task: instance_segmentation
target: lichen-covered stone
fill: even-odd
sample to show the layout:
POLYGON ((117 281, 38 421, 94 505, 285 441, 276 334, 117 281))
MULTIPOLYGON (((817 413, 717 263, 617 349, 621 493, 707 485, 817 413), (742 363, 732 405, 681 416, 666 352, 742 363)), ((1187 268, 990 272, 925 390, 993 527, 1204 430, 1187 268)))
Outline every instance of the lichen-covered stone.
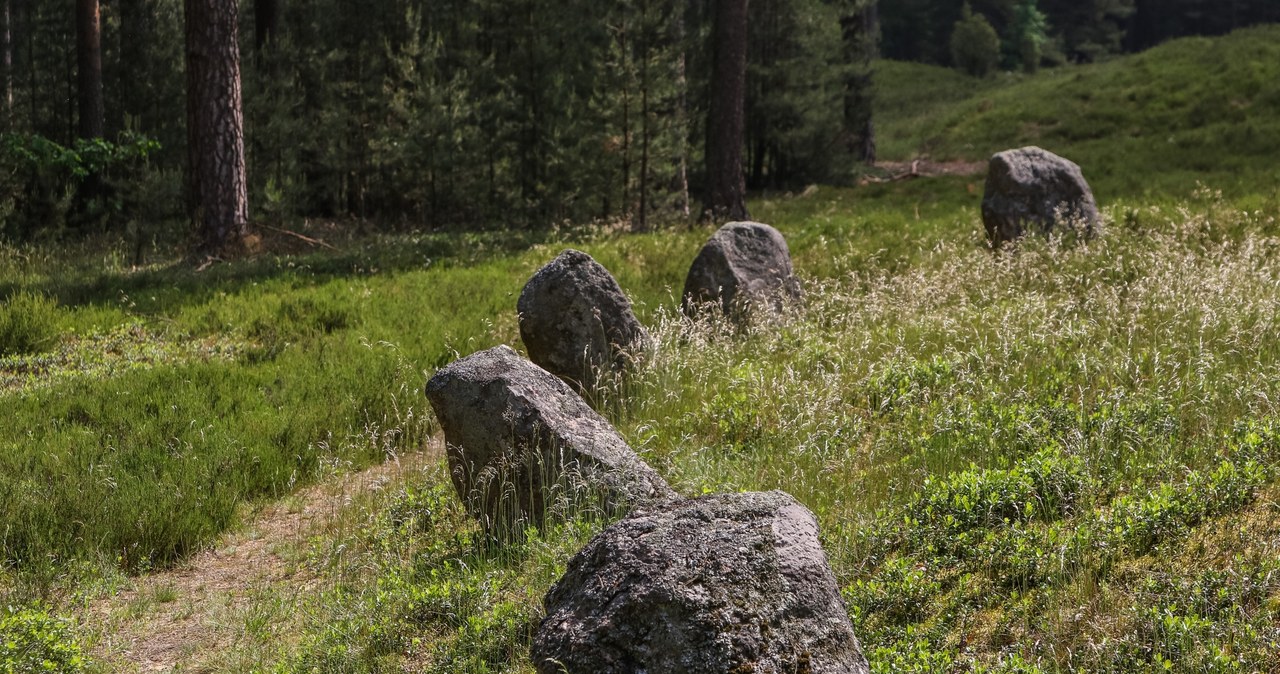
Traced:
POLYGON ((752 222, 732 222, 723 226, 708 240, 691 265, 684 287, 682 307, 686 315, 693 315, 707 304, 717 304, 724 313, 741 320, 753 309, 766 308, 776 310, 802 297, 802 289, 794 274, 788 247, 781 233, 769 225, 752 222))
POLYGON ((1028 147, 999 153, 991 157, 982 208, 982 217, 989 241, 995 249, 1032 231, 1047 234, 1064 221, 1077 227, 1086 235, 1091 233, 1100 219, 1097 204, 1079 166, 1068 160, 1037 147, 1028 147))
POLYGON ((535 635, 531 655, 540 674, 789 674, 863 674, 869 668, 852 628, 835 579, 819 541, 816 519, 805 507, 783 492, 716 495, 638 511, 604 530, 570 561, 566 572, 544 599, 547 614, 535 635))
POLYGON ((623 373, 643 353, 648 343, 647 333, 634 315, 631 303, 611 274, 586 253, 569 248, 536 272, 526 284, 517 302, 521 338, 533 362, 587 393, 594 390, 601 375, 609 376, 623 373))
POLYGON ((504 345, 464 357, 437 372, 426 385, 426 393, 444 430, 447 453, 453 484, 469 510, 493 535, 504 536, 530 523, 541 524, 553 508, 597 508, 616 513, 642 503, 675 498, 676 494, 658 474, 634 453, 617 431, 564 382, 525 359, 504 345))

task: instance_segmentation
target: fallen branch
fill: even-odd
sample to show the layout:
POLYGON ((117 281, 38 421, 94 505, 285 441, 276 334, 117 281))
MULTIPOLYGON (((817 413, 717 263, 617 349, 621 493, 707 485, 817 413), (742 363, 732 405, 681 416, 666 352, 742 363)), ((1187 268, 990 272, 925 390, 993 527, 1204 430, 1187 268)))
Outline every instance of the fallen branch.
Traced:
POLYGON ((909 170, 901 173, 894 173, 890 171, 888 175, 883 177, 877 176, 863 176, 858 183, 863 185, 895 182, 923 177, 925 174, 920 171, 921 160, 917 159, 912 161, 909 170))
POLYGON ((331 250, 338 251, 338 248, 321 240, 310 237, 291 230, 275 227, 270 225, 260 224, 259 227, 294 237, 309 244, 326 248, 331 250))
POLYGON ((894 182, 917 178, 922 175, 919 171, 920 159, 912 161, 910 170, 907 172, 895 175, 889 179, 894 182))

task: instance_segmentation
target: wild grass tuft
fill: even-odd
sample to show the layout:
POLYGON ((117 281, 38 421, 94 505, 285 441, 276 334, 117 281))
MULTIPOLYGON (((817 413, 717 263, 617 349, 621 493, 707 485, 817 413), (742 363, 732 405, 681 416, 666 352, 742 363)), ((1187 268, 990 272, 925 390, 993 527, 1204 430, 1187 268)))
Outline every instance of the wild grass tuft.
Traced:
POLYGON ((0 305, 0 357, 33 353, 51 348, 58 338, 60 316, 56 301, 37 293, 21 291, 12 295, 0 305))

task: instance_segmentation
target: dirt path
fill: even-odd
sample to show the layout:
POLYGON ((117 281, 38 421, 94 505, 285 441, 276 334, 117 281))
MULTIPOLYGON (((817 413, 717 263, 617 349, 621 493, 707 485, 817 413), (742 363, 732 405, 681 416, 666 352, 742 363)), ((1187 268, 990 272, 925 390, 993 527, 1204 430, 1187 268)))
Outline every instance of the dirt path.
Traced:
POLYGON ((313 536, 336 527, 356 497, 399 483, 404 478, 443 457, 442 439, 432 439, 426 451, 402 456, 366 470, 344 475, 304 490, 262 509, 247 526, 222 538, 216 546, 193 557, 184 566, 134 579, 133 587, 89 605, 85 619, 88 627, 100 635, 92 656, 115 671, 152 672, 210 672, 213 660, 226 668, 228 653, 247 642, 263 641, 262 631, 273 631, 296 619, 303 600, 324 581, 302 563, 306 543, 313 536))
POLYGON ((878 162, 875 167, 886 171, 892 176, 892 180, 906 179, 911 177, 960 176, 975 176, 984 174, 987 168, 987 162, 970 162, 960 161, 936 162, 926 159, 921 159, 908 162, 878 162))

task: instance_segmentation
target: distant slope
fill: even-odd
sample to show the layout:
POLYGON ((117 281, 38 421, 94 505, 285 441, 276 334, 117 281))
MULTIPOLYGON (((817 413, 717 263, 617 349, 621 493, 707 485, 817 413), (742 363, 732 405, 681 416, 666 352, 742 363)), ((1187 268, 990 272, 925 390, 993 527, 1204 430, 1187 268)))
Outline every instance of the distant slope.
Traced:
POLYGON ((983 159, 1002 149, 1034 144, 1077 160, 1103 197, 1150 195, 1191 190, 1198 181, 1235 195, 1275 196, 1280 180, 1280 25, 1243 30, 1221 38, 1189 38, 1171 42, 1146 52, 1099 64, 1065 67, 1030 76, 1007 74, 978 81, 948 69, 917 64, 885 61, 878 67, 878 133, 882 159, 903 160, 924 155, 936 159, 983 159))

